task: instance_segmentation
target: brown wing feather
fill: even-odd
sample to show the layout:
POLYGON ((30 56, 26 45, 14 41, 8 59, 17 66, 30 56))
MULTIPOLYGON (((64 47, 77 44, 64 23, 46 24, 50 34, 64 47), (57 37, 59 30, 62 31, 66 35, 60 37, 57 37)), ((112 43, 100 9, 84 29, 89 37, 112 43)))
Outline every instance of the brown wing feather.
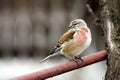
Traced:
POLYGON ((64 34, 63 35, 56 44, 56 46, 62 46, 60 45, 67 41, 73 38, 73 36, 75 32, 75 30, 71 29, 69 30, 64 34))

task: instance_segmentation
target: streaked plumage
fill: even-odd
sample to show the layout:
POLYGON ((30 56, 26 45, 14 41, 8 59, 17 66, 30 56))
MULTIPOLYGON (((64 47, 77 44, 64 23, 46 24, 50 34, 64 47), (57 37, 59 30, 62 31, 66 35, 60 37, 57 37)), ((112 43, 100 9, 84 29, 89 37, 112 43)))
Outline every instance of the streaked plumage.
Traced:
POLYGON ((72 21, 71 22, 69 26, 71 28, 66 32, 64 33, 62 37, 58 40, 55 46, 55 48, 51 54, 51 55, 47 57, 43 60, 42 61, 42 62, 46 60, 53 55, 53 56, 57 54, 57 52, 59 52, 63 55, 69 58, 74 58, 75 56, 79 56, 90 44, 92 39, 91 38, 91 33, 88 27, 87 26, 87 25, 84 20, 80 19, 76 19, 72 21))

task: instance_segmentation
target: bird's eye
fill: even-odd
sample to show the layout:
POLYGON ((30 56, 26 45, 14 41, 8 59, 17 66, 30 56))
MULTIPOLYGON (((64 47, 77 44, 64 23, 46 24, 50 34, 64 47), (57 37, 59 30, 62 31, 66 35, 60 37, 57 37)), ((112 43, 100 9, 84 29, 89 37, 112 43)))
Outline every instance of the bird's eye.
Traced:
POLYGON ((77 23, 73 24, 76 25, 77 25, 77 23))

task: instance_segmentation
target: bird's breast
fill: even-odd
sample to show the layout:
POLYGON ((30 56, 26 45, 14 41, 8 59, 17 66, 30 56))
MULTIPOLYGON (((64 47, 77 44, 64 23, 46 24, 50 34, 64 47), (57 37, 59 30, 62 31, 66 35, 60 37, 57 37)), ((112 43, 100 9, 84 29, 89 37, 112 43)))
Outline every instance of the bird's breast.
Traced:
POLYGON ((89 39, 90 37, 88 32, 87 29, 79 29, 81 30, 77 30, 75 34, 73 39, 68 42, 65 43, 63 48, 61 49, 61 53, 66 56, 68 57, 72 57, 76 55, 79 55, 82 51, 88 47, 91 41, 89 39))

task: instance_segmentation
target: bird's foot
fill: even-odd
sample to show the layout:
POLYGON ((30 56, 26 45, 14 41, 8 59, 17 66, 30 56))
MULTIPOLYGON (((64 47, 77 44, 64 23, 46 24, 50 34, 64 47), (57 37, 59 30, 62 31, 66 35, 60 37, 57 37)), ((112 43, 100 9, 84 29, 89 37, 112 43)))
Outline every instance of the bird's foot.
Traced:
POLYGON ((83 63, 83 59, 81 57, 77 56, 74 57, 74 58, 69 61, 73 61, 77 63, 78 65, 78 67, 81 63, 82 61, 83 63))

